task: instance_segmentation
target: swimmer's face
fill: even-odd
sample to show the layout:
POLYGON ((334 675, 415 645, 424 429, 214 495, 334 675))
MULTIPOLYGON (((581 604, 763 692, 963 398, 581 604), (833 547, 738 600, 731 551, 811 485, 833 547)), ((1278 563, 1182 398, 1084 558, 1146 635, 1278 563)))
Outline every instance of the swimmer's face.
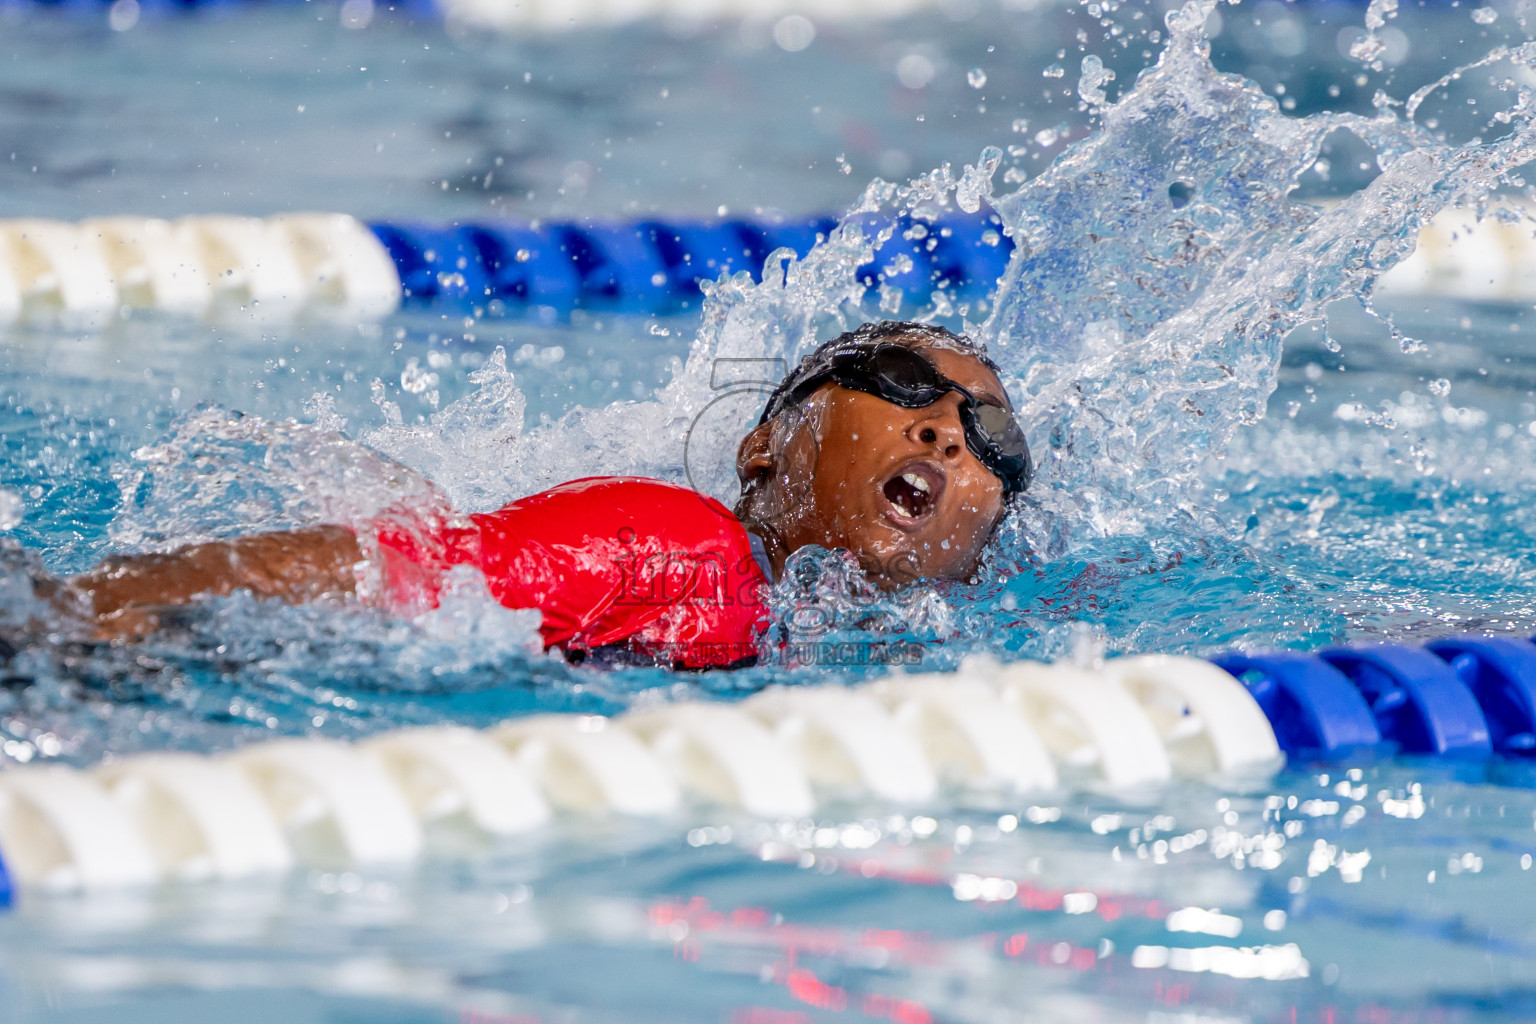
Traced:
MULTIPOLYGON (((888 587, 920 578, 964 579, 973 575, 983 547, 1003 514, 1003 484, 968 449, 959 412, 963 399, 952 391, 930 406, 910 410, 878 397, 828 383, 805 401, 751 432, 740 445, 737 468, 744 481, 758 481, 737 508, 746 525, 762 537, 776 574, 789 554, 807 544, 850 550, 877 582, 888 587)), ((968 389, 980 402, 1011 406, 1000 380, 984 363, 960 349, 906 341, 948 378, 968 389)))

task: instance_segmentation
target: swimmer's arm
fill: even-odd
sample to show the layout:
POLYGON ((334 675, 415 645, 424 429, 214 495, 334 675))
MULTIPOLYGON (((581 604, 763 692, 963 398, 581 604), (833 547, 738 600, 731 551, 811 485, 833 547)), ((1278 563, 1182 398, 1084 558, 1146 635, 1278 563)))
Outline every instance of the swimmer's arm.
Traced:
POLYGON ((355 593, 355 565, 364 559, 353 531, 341 526, 321 526, 294 531, 263 534, 188 546, 170 553, 109 557, 88 573, 70 579, 62 589, 95 623, 100 636, 139 636, 158 627, 154 608, 185 604, 198 597, 223 596, 244 588, 259 597, 302 603, 324 596, 355 593))

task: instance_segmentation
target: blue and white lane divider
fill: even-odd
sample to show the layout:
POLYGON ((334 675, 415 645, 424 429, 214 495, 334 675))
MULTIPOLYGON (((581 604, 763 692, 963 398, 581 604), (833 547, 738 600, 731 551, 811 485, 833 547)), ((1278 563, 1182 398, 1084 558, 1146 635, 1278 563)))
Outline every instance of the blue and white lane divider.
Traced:
POLYGON ((773 687, 742 701, 667 704, 614 717, 554 714, 515 719, 483 731, 453 726, 407 729, 351 743, 319 738, 273 740, 223 755, 137 754, 85 771, 53 764, 0 770, 0 899, 9 899, 10 887, 71 890, 281 872, 297 865, 328 867, 408 862, 421 856, 433 834, 492 839, 537 829, 559 813, 676 816, 695 806, 723 807, 761 818, 805 818, 827 800, 858 798, 921 806, 947 788, 1009 796, 1082 788, 1143 791, 1174 778, 1263 777, 1292 760, 1334 762, 1402 754, 1460 759, 1536 758, 1536 644, 1523 639, 1453 636, 1420 648, 1390 644, 1329 649, 1318 653, 1227 653, 1208 661, 1179 656, 1127 656, 1094 667, 971 661, 954 674, 894 675, 858 686, 773 687))
MULTIPOLYGON (((739 220, 713 224, 681 222, 434 225, 413 223, 365 224, 340 214, 290 214, 271 217, 193 216, 174 221, 104 217, 75 224, 41 220, 0 221, 0 322, 91 321, 141 309, 208 317, 378 319, 404 306, 496 316, 536 310, 562 316, 580 308, 655 316, 698 307, 701 282, 744 271, 759 279, 765 261, 777 250, 802 256, 837 226, 829 217, 780 224, 739 220)), ((990 291, 1006 266, 1011 248, 994 218, 957 216, 934 224, 903 224, 859 273, 870 287, 898 288, 924 301, 936 286, 979 297, 990 291)))
MULTIPOLYGON (((369 321, 385 317, 403 306, 476 315, 564 316, 577 308, 657 316, 698 307, 700 282, 743 271, 759 280, 765 260, 781 249, 802 257, 838 224, 830 216, 782 223, 764 221, 513 224, 363 223, 343 214, 286 214, 271 217, 193 216, 174 221, 116 216, 71 223, 35 219, 0 221, 0 324, 45 322, 98 323, 140 310, 217 319, 369 321)), ((1437 294, 1477 300, 1530 300, 1536 297, 1536 244, 1530 231, 1491 221, 1473 225, 1462 211, 1448 211, 1424 229, 1417 253, 1383 278, 1378 289, 1386 294, 1437 294)), ((858 273, 871 288, 899 289, 906 300, 924 304, 937 288, 961 301, 985 298, 993 291, 1012 254, 1012 243, 993 216, 955 214, 931 223, 902 222, 858 273)), ((865 224, 871 234, 886 224, 865 224)))

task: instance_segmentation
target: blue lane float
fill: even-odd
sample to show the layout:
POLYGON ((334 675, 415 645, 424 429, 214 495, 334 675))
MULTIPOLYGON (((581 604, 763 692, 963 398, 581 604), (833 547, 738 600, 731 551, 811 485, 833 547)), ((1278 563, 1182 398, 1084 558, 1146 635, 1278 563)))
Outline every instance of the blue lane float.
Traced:
POLYGON ((1367 701, 1382 736, 1406 753, 1456 757, 1486 757, 1492 752, 1488 726, 1477 700, 1445 661, 1428 651, 1392 643, 1373 647, 1340 648, 1322 651, 1319 657, 1346 675, 1367 701))
POLYGON ((1292 652, 1226 652, 1209 660, 1241 681, 1269 720, 1283 751, 1313 759, 1339 760, 1369 749, 1451 759, 1480 759, 1495 756, 1536 758, 1536 642, 1508 637, 1460 636, 1434 640, 1422 648, 1393 644, 1332 648, 1315 655, 1292 652))
MULTIPOLYGON (((775 250, 788 249, 800 259, 838 226, 835 217, 817 217, 784 223, 734 220, 719 223, 646 221, 633 224, 549 223, 540 225, 375 223, 369 225, 397 267, 405 307, 471 309, 507 316, 544 308, 563 316, 577 309, 662 315, 698 307, 701 282, 744 271, 760 282, 763 264, 775 250)), ((868 288, 899 288, 910 302, 925 303, 936 288, 962 300, 989 296, 1006 267, 1013 248, 995 215, 956 215, 931 223, 902 219, 856 275, 868 288)), ((871 220, 860 225, 871 236, 890 223, 871 220)))
POLYGON ((1524 640, 1489 637, 1456 637, 1430 642, 1428 649, 1446 661, 1458 679, 1476 698, 1486 719, 1494 748, 1504 754, 1529 757, 1536 756, 1536 646, 1524 640))
POLYGON ((1245 653, 1233 652, 1213 657, 1212 662, 1242 682, 1270 721, 1281 751, 1333 759, 1378 746, 1383 739, 1369 705, 1347 676, 1317 656, 1292 652, 1245 653))

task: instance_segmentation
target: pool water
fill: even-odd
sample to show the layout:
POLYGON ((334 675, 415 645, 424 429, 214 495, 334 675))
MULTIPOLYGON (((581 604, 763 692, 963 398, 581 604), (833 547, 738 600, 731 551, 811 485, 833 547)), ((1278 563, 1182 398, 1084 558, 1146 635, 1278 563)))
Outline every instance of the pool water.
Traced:
MULTIPOLYGON (((950 794, 930 808, 835 804, 814 822, 762 822, 697 810, 684 820, 573 820, 493 850, 446 850, 410 871, 309 872, 267 882, 22 901, 0 921, 4 1019, 120 1020, 803 1021, 1517 1021, 1533 1015, 1533 777, 1524 763, 1437 766, 1403 759, 1347 766, 1294 765, 1278 778, 1182 782, 1146 793, 950 794)), ((994 191, 1067 181, 1072 163, 1050 161, 1103 126, 1104 110, 1080 109, 1080 56, 1091 49, 1117 73, 1106 98, 1122 97, 1164 48, 1162 7, 950 6, 943 11, 855 28, 825 25, 805 52, 781 51, 757 23, 680 23, 518 38, 465 35, 382 15, 361 31, 342 27, 332 6, 230 9, 200 17, 145 19, 126 33, 79 14, 6 7, 0 65, 7 216, 335 209, 379 219, 758 214, 845 209, 876 174, 896 181, 1003 146, 994 191)), ((893 598, 881 633, 922 643, 925 669, 954 671, 968 654, 1013 658, 1324 644, 1478 631, 1532 634, 1536 377, 1529 307, 1404 298, 1362 312, 1341 269, 1315 324, 1260 337, 1225 307, 1182 322, 1198 352, 1237 355, 1243 391, 1220 391, 1204 376, 1170 383, 1214 396, 1195 434, 1152 404, 1128 407, 1174 440, 1146 457, 1158 487, 1116 491, 1117 433, 1037 414, 1036 452, 1054 452, 1032 506, 1006 531, 980 582, 893 598)), ((844 316, 877 314, 876 299, 802 290, 792 304, 737 283, 701 318, 494 319, 417 309, 375 325, 198 324, 138 315, 90 333, 42 325, 13 330, 0 347, 0 515, 12 539, 0 616, 26 615, 17 563, 34 556, 58 574, 83 570, 105 553, 354 513, 380 494, 330 494, 314 454, 363 466, 378 449, 429 475, 462 507, 484 507, 590 467, 683 476, 674 448, 600 443, 604 427, 652 415, 659 387, 687 406, 691 356, 728 355, 778 327, 796 344, 844 316)), ((35 643, 11 660, 0 701, 5 759, 83 763, 144 748, 215 751, 277 735, 356 736, 418 722, 488 723, 537 710, 612 711, 664 700, 738 697, 769 684, 864 679, 874 669, 773 664, 730 674, 576 668, 531 649, 529 625, 470 589, 441 613, 411 624, 354 609, 274 607, 237 597, 194 610, 164 635, 129 648, 35 643)), ((1358 8, 1272 4, 1220 8, 1213 64, 1248 75, 1294 117, 1330 110, 1370 114, 1376 88, 1399 98, 1523 32, 1515 12, 1474 20, 1465 8, 1407 8, 1388 24, 1379 72, 1341 54, 1361 34, 1358 8)), ((1037 266, 1038 292, 937 318, 978 322, 1027 397, 1052 410, 1047 366, 1096 367, 1104 410, 1135 375, 1061 326, 1111 277, 1160 256, 1153 231, 1130 236, 1139 253, 1071 279, 1037 266)), ((1346 197, 1378 176, 1360 139, 1334 131, 1293 176, 1303 197, 1346 197)), ((1463 146, 1510 96, 1468 74, 1461 90, 1425 101, 1445 147, 1463 146)), ((1085 159, 1099 187, 1039 229, 1040 250, 1072 244, 1074 216, 1109 217, 1111 187, 1138 180, 1134 156, 1085 159)), ((1295 266, 1289 222, 1250 232, 1242 210, 1206 225, 1235 249, 1295 266)), ((1241 126, 1216 118, 1189 152, 1197 171, 1244 153, 1241 126)), ((836 562, 809 555, 822 587, 776 592, 778 608, 815 600, 841 614, 836 562)), ((1200 262, 1169 269, 1213 293, 1200 262)), ((1163 337, 1132 316, 1120 337, 1163 337)), ((1127 154, 1156 128, 1126 124, 1127 154)), ((1216 88, 1194 71, 1174 84, 1216 88)))

